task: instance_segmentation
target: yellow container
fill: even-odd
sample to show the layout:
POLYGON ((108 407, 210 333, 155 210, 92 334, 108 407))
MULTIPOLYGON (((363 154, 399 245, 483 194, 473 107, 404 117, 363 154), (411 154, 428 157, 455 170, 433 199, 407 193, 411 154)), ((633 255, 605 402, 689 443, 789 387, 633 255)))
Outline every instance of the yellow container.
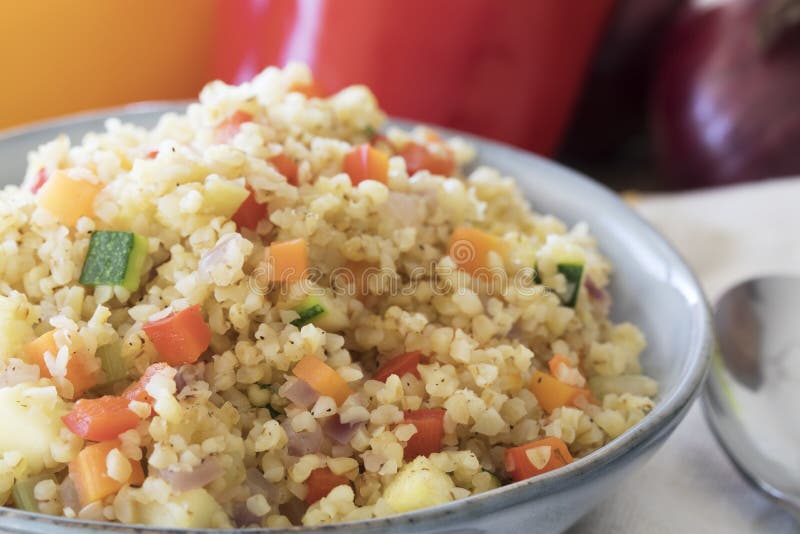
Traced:
POLYGON ((144 100, 187 98, 194 96, 209 77, 216 0, 1 0, 0 5, 0 128, 62 114, 144 100))

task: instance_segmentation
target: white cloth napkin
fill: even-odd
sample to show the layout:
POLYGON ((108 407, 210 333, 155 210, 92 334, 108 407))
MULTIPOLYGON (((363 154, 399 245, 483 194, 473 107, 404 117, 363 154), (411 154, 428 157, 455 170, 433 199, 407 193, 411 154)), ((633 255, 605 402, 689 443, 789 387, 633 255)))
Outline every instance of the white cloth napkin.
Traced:
MULTIPOLYGON (((711 434, 699 404, 695 403, 686 418, 648 464, 618 488, 608 488, 613 495, 570 530, 570 534, 597 533, 774 533, 779 534, 800 532, 800 528, 789 515, 751 487, 740 477, 711 434)), ((767 274, 800 274, 800 177, 689 193, 648 195, 634 201, 635 208, 670 240, 698 275, 712 305, 730 285, 753 276, 767 274)))

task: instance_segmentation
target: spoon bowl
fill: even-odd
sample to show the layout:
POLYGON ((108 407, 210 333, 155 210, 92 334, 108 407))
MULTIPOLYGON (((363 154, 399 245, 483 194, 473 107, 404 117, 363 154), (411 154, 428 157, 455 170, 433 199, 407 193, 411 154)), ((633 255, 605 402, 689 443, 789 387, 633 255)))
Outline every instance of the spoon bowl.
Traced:
POLYGON ((748 280, 728 290, 718 302, 714 315, 714 325, 719 347, 713 358, 711 371, 707 380, 704 398, 705 413, 718 440, 745 478, 787 508, 800 520, 800 395, 800 278, 774 276, 748 280))

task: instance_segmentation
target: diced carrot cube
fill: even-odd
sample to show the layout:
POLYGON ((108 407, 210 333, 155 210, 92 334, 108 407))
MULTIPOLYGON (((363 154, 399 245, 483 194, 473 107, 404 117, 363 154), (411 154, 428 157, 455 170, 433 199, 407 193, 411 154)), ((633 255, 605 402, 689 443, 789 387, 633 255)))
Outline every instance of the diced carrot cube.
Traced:
POLYGON ((305 279, 308 275, 308 247, 305 239, 295 239, 288 241, 271 243, 265 253, 266 257, 266 261, 269 267, 269 280, 273 282, 290 283, 305 279))
POLYGON ((320 395, 328 396, 334 399, 339 406, 354 392, 347 383, 336 371, 321 360, 313 356, 305 356, 297 363, 293 369, 293 374, 307 383, 320 395))
MULTIPOLYGON (((69 380, 73 387, 74 392, 72 398, 79 398, 84 392, 97 384, 97 379, 90 369, 88 360, 89 356, 79 340, 74 338, 71 342, 69 360, 67 364, 65 377, 69 380)), ((29 364, 35 364, 39 367, 41 377, 52 377, 45 359, 45 352, 55 357, 59 351, 55 341, 56 330, 51 330, 42 335, 25 345, 23 350, 25 359, 29 364)))
POLYGON ((357 185, 364 180, 372 180, 387 183, 388 179, 388 174, 389 158, 387 154, 367 144, 363 144, 356 147, 345 156, 343 164, 343 171, 348 174, 353 185, 357 185))
POLYGON ((573 406, 578 398, 582 397, 589 402, 593 402, 593 397, 589 389, 582 388, 578 388, 560 381, 554 377, 540 371, 535 371, 527 388, 534 394, 541 407, 549 414, 558 407, 569 406, 573 406))
POLYGON ((554 377, 558 376, 558 370, 561 365, 566 365, 567 367, 571 367, 571 362, 567 357, 562 354, 555 354, 548 362, 548 367, 551 373, 554 377))
POLYGON ((81 505, 84 506, 117 492, 126 485, 141 485, 144 481, 144 473, 140 462, 129 459, 131 466, 131 475, 127 480, 121 482, 108 475, 107 462, 108 455, 113 449, 121 447, 118 439, 99 443, 85 447, 69 465, 69 473, 76 487, 81 505))
POLYGON ((450 241, 448 254, 453 259, 457 266, 471 275, 479 274, 479 271, 489 268, 489 253, 494 252, 502 258, 506 258, 509 246, 503 239, 478 229, 469 227, 457 227, 453 232, 450 241))

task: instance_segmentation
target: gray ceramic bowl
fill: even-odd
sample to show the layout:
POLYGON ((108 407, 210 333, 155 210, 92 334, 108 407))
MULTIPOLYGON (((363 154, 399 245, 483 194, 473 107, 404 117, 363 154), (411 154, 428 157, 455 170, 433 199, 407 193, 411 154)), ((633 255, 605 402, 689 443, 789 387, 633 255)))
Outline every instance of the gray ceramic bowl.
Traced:
MULTIPOLYGON (((468 135, 462 135, 478 148, 480 163, 491 165, 516 178, 521 190, 537 210, 553 213, 570 223, 585 221, 616 268, 611 285, 614 319, 633 321, 643 329, 649 344, 641 360, 647 374, 659 380, 660 392, 655 409, 636 426, 604 447, 562 469, 449 504, 393 517, 312 529, 295 528, 288 531, 319 532, 368 532, 438 533, 561 532, 615 490, 616 486, 649 458, 666 439, 686 413, 703 380, 712 342, 708 309, 701 289, 687 266, 665 240, 633 212, 612 192, 571 170, 521 150, 468 135)), ((102 129, 104 120, 110 116, 151 127, 162 112, 182 109, 178 104, 145 104, 126 108, 76 116, 0 134, 0 184, 19 183, 24 173, 27 151, 63 132, 77 142, 86 131, 102 129)), ((0 507, 0 531, 27 532, 96 533, 100 530, 129 533, 163 530, 62 519, 0 507)))

